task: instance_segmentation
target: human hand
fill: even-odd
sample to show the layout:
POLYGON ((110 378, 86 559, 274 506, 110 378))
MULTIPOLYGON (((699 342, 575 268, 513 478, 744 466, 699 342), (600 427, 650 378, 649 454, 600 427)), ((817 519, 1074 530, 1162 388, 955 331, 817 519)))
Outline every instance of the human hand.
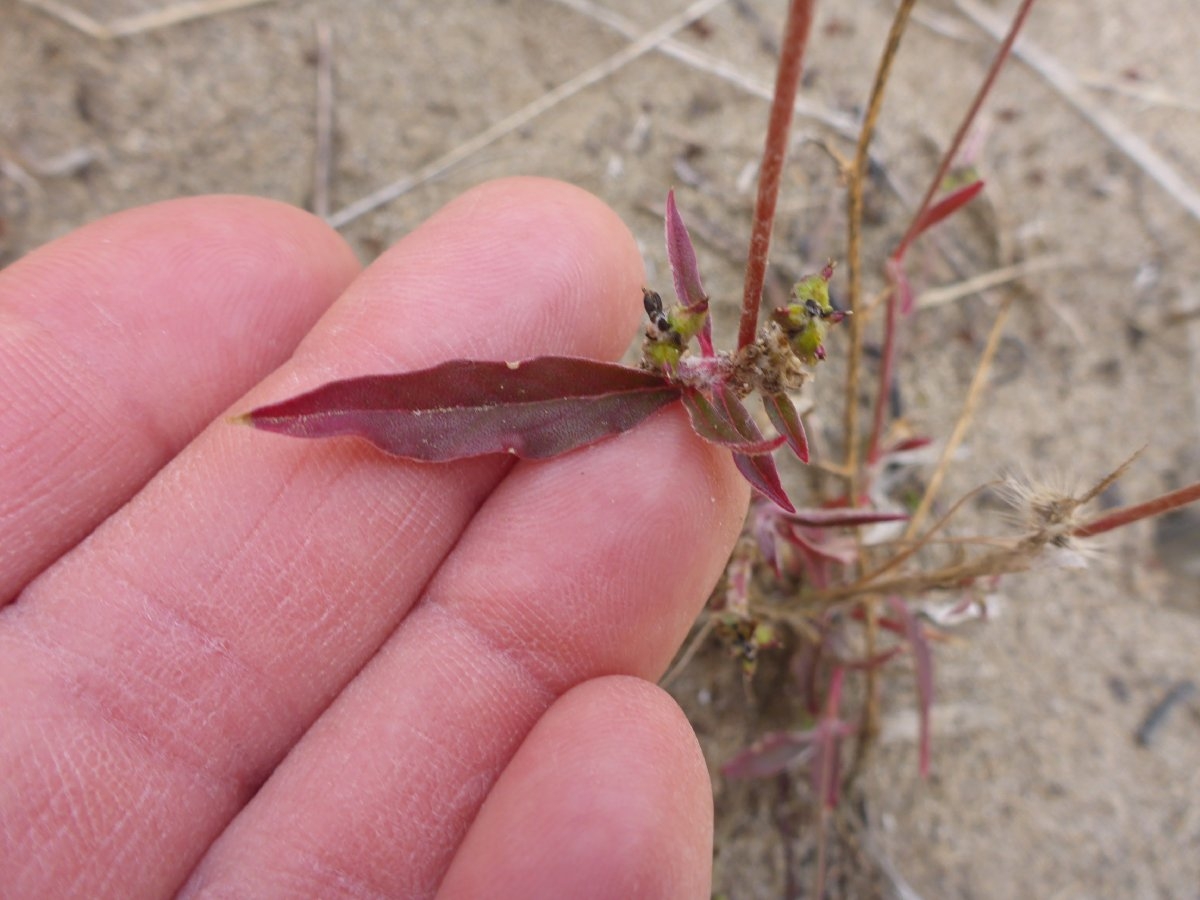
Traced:
POLYGON ((0 272, 0 528, 0 605, 0 663, 0 892, 7 898, 205 896, 708 897, 712 825, 710 783, 693 734, 676 705, 654 685, 718 575, 740 527, 748 490, 724 454, 697 439, 676 407, 623 435, 542 464, 489 457, 431 466, 391 459, 354 440, 299 441, 232 426, 222 417, 347 376, 422 368, 448 358, 518 358, 547 353, 617 358, 640 315, 641 262, 627 230, 594 198, 561 184, 526 179, 493 183, 465 194, 361 273, 345 243, 317 220, 292 208, 253 198, 195 198, 137 209, 82 228, 0 272))

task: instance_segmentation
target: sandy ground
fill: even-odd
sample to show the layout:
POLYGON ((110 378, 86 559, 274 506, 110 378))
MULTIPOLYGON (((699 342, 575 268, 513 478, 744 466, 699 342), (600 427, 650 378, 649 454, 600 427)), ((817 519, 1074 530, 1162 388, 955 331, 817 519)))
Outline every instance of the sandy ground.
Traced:
MULTIPOLYGON (((659 216, 666 189, 673 184, 698 241, 707 287, 716 298, 737 298, 765 109, 752 87, 771 83, 781 0, 717 1, 702 21, 554 103, 551 92, 623 51, 629 38, 564 3, 531 1, 281 0, 113 40, 87 35, 15 0, 0 0, 0 262, 110 211, 181 194, 246 191, 313 208, 317 134, 317 25, 331 29, 334 96, 329 210, 365 261, 468 186, 502 174, 558 176, 593 191, 618 210, 643 243, 651 285, 668 290, 659 216), (358 215, 351 203, 414 174, 418 179, 392 201, 358 215), (540 98, 548 108, 485 144, 475 138, 540 98), (440 158, 466 145, 460 164, 430 178, 440 158)), ((886 740, 868 773, 864 829, 843 829, 832 854, 838 894, 943 897, 1200 897, 1200 699, 1178 705, 1147 747, 1134 741, 1137 727, 1174 684, 1200 681, 1200 517, 1180 516, 1163 526, 1140 525, 1110 540, 1084 571, 1043 570, 1002 582, 991 619, 940 650, 933 778, 916 778, 910 679, 889 682, 886 740)), ((1195 190, 1200 184, 1200 16, 1192 0, 1046 2, 1034 14, 1027 35, 1115 125, 1105 137, 1027 64, 1013 64, 989 105, 978 164, 989 181, 987 199, 912 258, 918 288, 940 286, 1017 261, 1052 258, 1050 269, 1026 279, 982 411, 943 495, 950 498, 1010 470, 1083 485, 1148 443, 1114 499, 1127 503, 1200 477, 1200 223, 1180 190, 1167 190, 1117 145, 1131 135, 1195 190)), ((725 784, 716 768, 741 746, 790 715, 785 678, 772 681, 768 662, 749 703, 734 669, 715 648, 703 652, 672 688, 695 723, 713 767, 717 799, 716 893, 733 898, 792 896, 809 886, 815 846, 803 777, 725 784)), ((815 139, 848 154, 852 145, 835 130, 864 102, 890 14, 888 3, 824 4, 815 34, 803 97, 827 120, 802 119, 782 201, 773 263, 784 278, 845 254, 837 170, 815 139)), ((949 2, 922 10, 904 46, 879 132, 867 247, 872 273, 899 233, 995 44, 949 2)), ((916 313, 906 337, 900 366, 906 417, 922 433, 947 435, 1002 293, 996 290, 916 313)), ((684 0, 606 0, 602 7, 640 36, 682 11, 684 0)), ((74 8, 105 25, 164 7, 168 0, 76 0, 74 8)), ((833 424, 839 381, 835 361, 815 384, 817 445, 833 424)), ((996 529, 994 508, 982 500, 967 513, 974 527, 996 529)), ((717 323, 730 324, 733 304, 720 305, 717 323)))

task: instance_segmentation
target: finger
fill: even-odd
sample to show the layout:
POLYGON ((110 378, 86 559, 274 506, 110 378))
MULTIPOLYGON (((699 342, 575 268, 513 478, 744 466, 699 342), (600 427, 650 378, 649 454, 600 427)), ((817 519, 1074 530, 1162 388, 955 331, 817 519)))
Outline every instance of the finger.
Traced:
MULTIPOLYGON (((0 615, 0 717, 19 726, 0 734, 0 770, 16 775, 0 781, 0 871, 26 873, 47 897, 64 882, 93 888, 119 882, 128 895, 166 893, 179 884, 207 844, 251 795, 295 740, 394 629, 481 502, 510 464, 492 457, 455 464, 416 465, 385 457, 354 441, 299 441, 218 423, 206 431, 119 513, 27 588, 19 602, 0 615)), ((606 207, 577 189, 541 180, 514 180, 481 187, 456 201, 363 273, 306 338, 289 363, 238 408, 285 397, 335 377, 414 368, 461 355, 505 359, 545 352, 616 357, 638 318, 640 260, 628 231, 606 207)))
POLYGON ((357 272, 357 263, 344 241, 315 217, 283 204, 254 198, 206 197, 156 204, 106 218, 42 248, 0 273, 0 381, 6 393, 0 416, 0 605, 9 601, 23 585, 119 507, 216 415, 282 361, 357 272))
POLYGON ((498 779, 466 836, 437 895, 441 899, 490 897, 636 898, 678 900, 710 897, 713 800, 707 769, 693 732, 678 706, 660 689, 642 680, 613 677, 588 681, 559 698, 541 718, 498 779))
POLYGON ((386 896, 431 897, 498 774, 554 699, 581 682, 612 673, 655 679, 663 671, 719 576, 741 526, 748 491, 726 452, 698 440, 677 407, 656 415, 634 431, 555 460, 517 466, 486 502, 396 634, 297 745, 255 799, 215 844, 191 883, 198 896, 222 896, 236 885, 254 885, 253 892, 342 897, 344 884, 386 896))

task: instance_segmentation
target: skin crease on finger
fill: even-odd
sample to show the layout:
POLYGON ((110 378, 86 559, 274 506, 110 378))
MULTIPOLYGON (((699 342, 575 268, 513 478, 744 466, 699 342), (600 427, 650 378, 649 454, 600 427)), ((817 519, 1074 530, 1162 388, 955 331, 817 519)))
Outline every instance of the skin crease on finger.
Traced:
MULTIPOLYGON (((13 726, 0 735, 0 768, 11 774, 0 783, 0 870, 11 873, 12 896, 153 896, 171 890, 297 739, 393 631, 508 464, 491 458, 430 468, 391 460, 349 441, 304 442, 253 433, 219 422, 198 438, 129 504, 30 585, 17 604, 0 614, 0 711, 13 726)), ((612 358, 622 350, 638 312, 640 269, 628 234, 612 214, 574 188, 527 180, 487 185, 446 209, 363 274, 308 337, 292 361, 237 408, 281 398, 335 377, 426 366, 450 355, 510 359, 554 351, 612 358)), ((743 488, 720 501, 727 512, 745 499, 743 488)))

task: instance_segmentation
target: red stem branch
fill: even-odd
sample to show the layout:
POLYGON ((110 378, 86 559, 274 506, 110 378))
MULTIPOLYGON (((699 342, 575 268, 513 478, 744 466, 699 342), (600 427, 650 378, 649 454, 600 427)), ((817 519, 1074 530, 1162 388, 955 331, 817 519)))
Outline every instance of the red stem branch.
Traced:
POLYGON ((786 155, 791 122, 806 45, 813 17, 814 0, 791 0, 789 7, 758 183, 758 189, 747 264, 742 311, 738 339, 739 350, 755 340, 761 298, 765 277, 771 234, 786 155))
POLYGON ((1010 28, 972 102, 942 158, 921 202, 916 210, 904 235, 890 256, 888 263, 888 274, 891 287, 886 303, 886 315, 879 380, 867 455, 868 464, 878 461, 887 405, 891 392, 898 324, 897 305, 901 300, 900 294, 904 294, 906 303, 908 290, 903 267, 903 259, 912 242, 923 231, 925 217, 939 191, 964 139, 1008 58, 1017 37, 1035 0, 1023 0, 1011 23, 1010 28))
POLYGON ((892 254, 892 259, 901 260, 912 242, 920 231, 921 220, 944 182, 945 176, 957 155, 964 139, 1008 58, 1016 39, 1035 0, 1024 0, 1011 23, 1009 30, 994 58, 988 73, 977 92, 971 106, 965 115, 951 143, 941 159, 937 170, 903 237, 892 254))
POLYGON ((1091 537, 1127 525, 1145 518, 1162 514, 1196 501, 1200 499, 1200 481, 1190 485, 1162 495, 1145 502, 1115 509, 1098 518, 1075 529, 1072 533, 1075 537, 1084 538, 1091 537))

